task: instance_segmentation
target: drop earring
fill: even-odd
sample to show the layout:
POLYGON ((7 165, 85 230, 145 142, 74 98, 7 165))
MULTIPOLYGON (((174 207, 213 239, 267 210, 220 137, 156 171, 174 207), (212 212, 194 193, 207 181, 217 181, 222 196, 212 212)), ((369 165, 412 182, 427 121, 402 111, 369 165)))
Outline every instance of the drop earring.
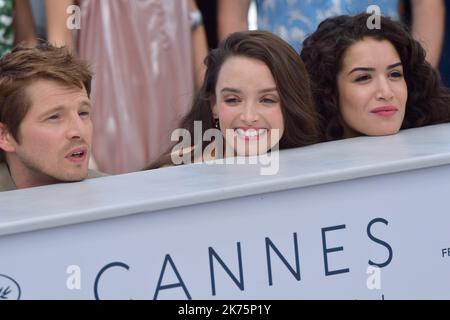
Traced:
POLYGON ((214 119, 215 121, 215 128, 219 130, 220 130, 220 126, 219 119, 214 119))

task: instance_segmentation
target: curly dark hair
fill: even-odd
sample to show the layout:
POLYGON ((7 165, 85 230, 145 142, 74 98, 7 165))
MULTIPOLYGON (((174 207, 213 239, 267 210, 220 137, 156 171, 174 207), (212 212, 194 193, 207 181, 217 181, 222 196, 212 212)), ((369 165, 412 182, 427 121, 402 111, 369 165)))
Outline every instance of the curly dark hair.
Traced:
MULTIPOLYGON (((308 73, 300 57, 290 45, 276 35, 266 31, 245 31, 233 33, 221 43, 219 47, 211 51, 205 60, 206 70, 203 84, 195 97, 191 110, 180 123, 180 128, 187 129, 194 137, 194 121, 202 121, 202 134, 215 126, 212 108, 215 100, 215 92, 219 73, 223 65, 229 58, 238 56, 256 59, 263 62, 271 72, 276 84, 279 94, 285 129, 284 133, 279 142, 279 149, 283 149, 307 146, 321 141, 319 122, 314 106, 308 73)), ((170 151, 161 156, 158 160, 145 169, 152 169, 166 165, 172 165, 170 151)), ((203 142, 202 151, 206 148, 209 142, 203 142)))
POLYGON ((371 15, 363 13, 355 16, 339 16, 326 19, 320 24, 317 30, 304 41, 301 56, 310 75, 313 94, 317 109, 322 118, 322 131, 327 140, 335 140, 344 138, 344 128, 339 106, 339 94, 337 86, 337 76, 341 69, 344 55, 349 47, 366 37, 370 37, 380 41, 387 40, 394 46, 400 57, 403 66, 405 79, 408 89, 405 117, 401 129, 405 129, 446 122, 450 121, 449 111, 450 107, 450 91, 442 85, 439 74, 425 59, 426 54, 419 42, 413 39, 407 28, 400 23, 393 21, 387 17, 381 17, 381 29, 371 29, 367 28, 367 22, 371 15))

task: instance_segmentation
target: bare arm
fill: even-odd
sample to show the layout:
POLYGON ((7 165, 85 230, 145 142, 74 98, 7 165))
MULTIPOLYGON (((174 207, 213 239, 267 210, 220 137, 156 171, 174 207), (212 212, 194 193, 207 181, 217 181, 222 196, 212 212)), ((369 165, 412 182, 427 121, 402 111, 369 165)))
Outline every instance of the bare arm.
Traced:
POLYGON ((435 68, 438 66, 442 49, 445 30, 445 5, 443 0, 412 0, 412 33, 415 39, 421 43, 427 52, 427 61, 435 68))
POLYGON ((48 41, 52 44, 58 46, 67 46, 73 51, 75 43, 74 45, 72 31, 66 27, 66 22, 69 16, 66 12, 67 7, 74 4, 74 0, 45 0, 46 13, 47 17, 47 25, 48 41))
POLYGON ((219 0, 218 5, 218 26, 219 40, 225 39, 227 35, 234 32, 248 30, 248 14, 251 0, 219 0))
POLYGON ((34 46, 37 44, 36 34, 35 27, 30 5, 28 0, 14 0, 14 11, 13 24, 15 35, 14 43, 17 44, 24 41, 27 45, 34 46))
MULTIPOLYGON (((193 68, 195 79, 196 88, 198 89, 202 84, 206 67, 204 66, 203 62, 208 53, 208 47, 206 37, 206 33, 203 23, 194 29, 191 33, 192 48, 193 60, 193 68)), ((188 7, 189 11, 193 11, 198 10, 195 0, 188 0, 188 7)))

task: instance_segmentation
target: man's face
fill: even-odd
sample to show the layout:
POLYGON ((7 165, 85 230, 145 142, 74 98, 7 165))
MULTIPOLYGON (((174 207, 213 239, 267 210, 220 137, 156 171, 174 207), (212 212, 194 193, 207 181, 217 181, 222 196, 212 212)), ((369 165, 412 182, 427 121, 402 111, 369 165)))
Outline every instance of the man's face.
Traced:
POLYGON ((63 181, 79 181, 85 179, 87 175, 93 129, 91 118, 91 105, 85 88, 81 89, 77 87, 68 87, 51 80, 37 80, 27 87, 26 91, 32 102, 31 107, 19 127, 18 141, 13 141, 14 150, 13 155, 8 158, 16 163, 9 165, 19 169, 20 174, 25 176, 32 185, 43 185, 63 181))

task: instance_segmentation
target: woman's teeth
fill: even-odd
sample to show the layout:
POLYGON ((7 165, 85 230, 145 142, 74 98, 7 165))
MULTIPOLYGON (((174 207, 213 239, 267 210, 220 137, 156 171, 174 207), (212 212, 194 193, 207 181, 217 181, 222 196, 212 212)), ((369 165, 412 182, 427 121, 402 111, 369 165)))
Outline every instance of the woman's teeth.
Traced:
POLYGON ((263 135, 267 132, 267 129, 257 129, 259 130, 252 129, 246 130, 238 128, 235 131, 238 135, 246 137, 255 137, 263 135))

